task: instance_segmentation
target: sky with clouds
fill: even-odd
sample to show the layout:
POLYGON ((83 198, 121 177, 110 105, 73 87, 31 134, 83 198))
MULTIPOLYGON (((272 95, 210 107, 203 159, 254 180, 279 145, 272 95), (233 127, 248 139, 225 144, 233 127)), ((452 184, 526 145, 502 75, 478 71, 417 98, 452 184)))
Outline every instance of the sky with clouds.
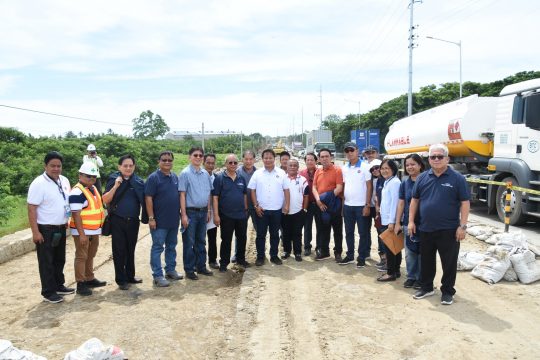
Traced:
MULTIPOLYGON (((186 1, 172 0, 60 1, 0 0, 0 104, 97 120, 105 123, 69 119, 22 111, 0 106, 0 126, 13 126, 32 135, 62 134, 70 130, 78 133, 103 132, 110 128, 117 133, 131 135, 131 120, 147 109, 162 115, 172 130, 199 131, 203 122, 207 131, 257 132, 273 136, 301 132, 302 118, 304 130, 315 129, 320 123, 320 87, 322 91, 322 115, 345 115, 369 110, 408 91, 408 58, 409 0, 280 0, 268 1, 252 0, 186 1)), ((414 69, 413 90, 425 85, 459 81, 459 46, 425 38, 431 36, 462 43, 463 57, 463 81, 488 82, 501 79, 520 71, 539 70, 540 49, 536 35, 540 13, 540 0, 426 0, 413 6, 417 37, 413 58, 414 69)))

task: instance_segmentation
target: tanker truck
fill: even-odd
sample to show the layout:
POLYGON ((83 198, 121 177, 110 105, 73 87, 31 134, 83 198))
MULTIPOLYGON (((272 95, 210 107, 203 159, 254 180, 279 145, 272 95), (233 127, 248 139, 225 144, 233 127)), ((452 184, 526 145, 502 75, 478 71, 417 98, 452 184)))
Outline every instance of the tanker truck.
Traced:
MULTIPOLYGON (((497 182, 512 182, 512 185, 534 190, 540 190, 540 78, 505 86, 498 97, 481 97, 473 95, 421 112, 394 122, 385 138, 385 147, 389 158, 401 160, 410 153, 416 153, 427 159, 430 144, 444 143, 449 149, 450 165, 469 179, 497 182)), ((540 218, 540 196, 522 191, 512 190, 510 225, 516 225, 531 219, 540 218)), ((469 182, 472 199, 486 203, 489 213, 497 211, 499 218, 504 219, 505 186, 495 184, 469 182)))

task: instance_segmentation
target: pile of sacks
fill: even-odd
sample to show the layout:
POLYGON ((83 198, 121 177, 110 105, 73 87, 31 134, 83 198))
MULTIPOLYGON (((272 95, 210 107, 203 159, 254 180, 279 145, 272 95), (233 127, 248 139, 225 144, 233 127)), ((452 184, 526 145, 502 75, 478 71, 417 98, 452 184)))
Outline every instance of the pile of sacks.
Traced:
MULTIPOLYGON (((96 338, 91 338, 80 346, 78 349, 72 351, 65 355, 64 360, 124 360, 125 356, 123 352, 119 347, 112 345, 106 345, 96 338)), ((10 341, 0 339, 0 360, 47 360, 46 358, 37 355, 25 350, 21 350, 13 346, 13 345, 10 341)))
POLYGON ((502 279, 509 281, 519 281, 524 284, 528 284, 540 280, 540 261, 536 261, 536 256, 540 256, 540 250, 533 246, 527 243, 526 239, 521 232, 503 233, 491 227, 479 226, 474 226, 467 230, 469 234, 481 239, 492 245, 483 253, 471 251, 466 251, 460 252, 458 259, 458 270, 472 270, 471 275, 484 281, 490 284, 494 284, 498 282, 502 279))

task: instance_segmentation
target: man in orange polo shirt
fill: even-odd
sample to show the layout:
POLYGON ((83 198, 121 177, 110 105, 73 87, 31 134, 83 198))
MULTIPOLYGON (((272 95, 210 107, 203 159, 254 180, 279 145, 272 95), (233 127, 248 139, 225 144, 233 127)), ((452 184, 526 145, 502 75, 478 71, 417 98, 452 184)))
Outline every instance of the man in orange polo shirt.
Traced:
POLYGON ((316 171, 314 178, 312 191, 318 208, 315 217, 317 233, 316 240, 316 260, 323 260, 330 257, 329 247, 331 230, 333 228, 334 238, 334 254, 337 262, 341 261, 343 234, 342 226, 343 222, 341 211, 341 194, 343 190, 343 178, 341 168, 333 165, 332 160, 332 155, 329 149, 321 149, 319 152, 319 157, 322 167, 316 171))

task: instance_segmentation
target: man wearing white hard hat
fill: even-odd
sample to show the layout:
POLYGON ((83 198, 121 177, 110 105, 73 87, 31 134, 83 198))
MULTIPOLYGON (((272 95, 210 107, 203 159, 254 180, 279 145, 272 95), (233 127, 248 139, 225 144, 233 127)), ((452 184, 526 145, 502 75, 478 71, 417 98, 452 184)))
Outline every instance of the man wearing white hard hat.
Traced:
POLYGON ((104 219, 105 215, 101 196, 94 185, 96 181, 98 172, 97 168, 90 162, 84 162, 79 170, 79 181, 72 189, 69 196, 69 202, 72 215, 69 224, 76 248, 74 265, 75 271, 75 277, 77 284, 77 294, 87 296, 92 294, 91 288, 105 286, 106 282, 96 279, 93 272, 93 261, 99 245, 99 237, 104 219))
POLYGON ((83 156, 83 163, 89 162, 92 163, 97 170, 97 177, 96 181, 94 185, 95 185, 101 196, 102 194, 102 184, 101 184, 99 168, 104 166, 102 159, 97 155, 97 150, 94 144, 89 144, 87 148, 87 154, 83 156))

